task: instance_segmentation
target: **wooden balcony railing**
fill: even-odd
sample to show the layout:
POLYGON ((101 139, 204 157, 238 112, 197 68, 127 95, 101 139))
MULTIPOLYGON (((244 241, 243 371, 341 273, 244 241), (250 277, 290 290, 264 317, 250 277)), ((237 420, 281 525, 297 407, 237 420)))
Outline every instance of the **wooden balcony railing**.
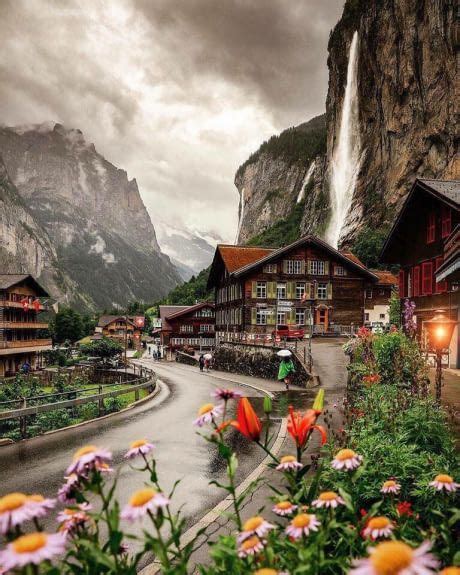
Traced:
POLYGON ((0 329, 48 329, 48 322, 29 322, 19 321, 21 322, 13 321, 7 321, 1 322, 0 320, 0 329))
MULTIPOLYGON (((18 301, 13 301, 2 299, 0 299, 0 307, 5 307, 12 308, 23 309, 23 304, 18 301)), ((41 303, 39 309, 41 312, 45 309, 43 305, 41 303)), ((30 311, 35 311, 31 303, 30 305, 30 311)))
POLYGON ((37 347, 52 346, 52 339, 31 339, 29 340, 24 340, 4 341, 0 341, 0 349, 12 349, 30 347, 37 347))

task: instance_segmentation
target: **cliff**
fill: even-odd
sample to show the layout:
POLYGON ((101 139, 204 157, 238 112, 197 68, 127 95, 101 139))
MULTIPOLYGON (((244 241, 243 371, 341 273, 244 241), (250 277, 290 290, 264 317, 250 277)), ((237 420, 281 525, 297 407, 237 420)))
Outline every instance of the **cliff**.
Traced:
MULTIPOLYGON (((177 272, 167 256, 161 253, 150 218, 143 203, 135 180, 128 180, 126 172, 115 167, 96 151, 93 144, 87 143, 79 130, 69 130, 58 124, 47 124, 17 128, 0 128, 0 150, 9 179, 15 186, 15 198, 11 197, 9 210, 5 210, 9 218, 21 205, 33 220, 38 237, 47 239, 47 250, 40 252, 44 268, 49 267, 51 273, 43 275, 41 265, 32 268, 48 289, 60 299, 66 299, 81 308, 92 309, 124 305, 131 300, 152 301, 166 294, 179 280, 177 272), (50 285, 50 274, 69 278, 57 291, 55 285, 50 285), (75 288, 68 292, 69 282, 75 288)), ((31 252, 27 239, 16 232, 17 248, 9 244, 8 254, 31 252)), ((3 220, 0 235, 6 235, 7 225, 3 220)))

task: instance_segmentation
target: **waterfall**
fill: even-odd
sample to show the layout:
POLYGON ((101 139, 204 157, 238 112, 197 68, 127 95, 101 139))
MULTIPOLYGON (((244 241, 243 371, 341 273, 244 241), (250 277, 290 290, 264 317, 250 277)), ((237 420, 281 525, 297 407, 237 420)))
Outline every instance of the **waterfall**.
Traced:
POLYGON ((235 242, 235 244, 238 244, 238 242, 241 231, 244 215, 244 209, 245 199, 244 195, 245 189, 244 186, 241 191, 240 202, 239 217, 237 231, 235 242))
POLYGON ((355 32, 351 43, 347 71, 347 76, 338 136, 332 156, 330 188, 331 208, 331 218, 326 233, 326 239, 332 246, 337 247, 350 207, 360 165, 360 143, 358 105, 358 33, 355 32))
POLYGON ((311 178, 314 171, 315 165, 315 160, 313 160, 308 169, 300 189, 297 199, 297 204, 301 202, 304 198, 306 185, 308 184, 311 178))

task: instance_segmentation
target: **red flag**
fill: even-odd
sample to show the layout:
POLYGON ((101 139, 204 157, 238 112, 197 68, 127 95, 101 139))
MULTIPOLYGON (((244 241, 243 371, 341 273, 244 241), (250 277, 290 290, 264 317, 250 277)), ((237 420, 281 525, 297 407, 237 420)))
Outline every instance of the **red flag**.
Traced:
POLYGON ((29 310, 29 299, 26 297, 25 297, 19 302, 22 304, 24 312, 29 310))
POLYGON ((41 303, 39 299, 37 297, 33 302, 33 304, 32 304, 36 312, 38 312, 40 309, 41 303))
POLYGON ((145 319, 144 316, 137 316, 135 319, 135 323, 136 327, 143 328, 145 323, 145 319))

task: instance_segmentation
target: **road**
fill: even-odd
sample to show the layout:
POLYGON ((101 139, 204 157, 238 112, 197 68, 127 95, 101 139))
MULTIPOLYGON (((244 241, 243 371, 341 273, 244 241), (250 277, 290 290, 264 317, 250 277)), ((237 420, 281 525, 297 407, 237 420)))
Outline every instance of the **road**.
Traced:
MULTIPOLYGON (((197 435, 192 423, 200 406, 211 401, 210 394, 212 390, 223 385, 223 381, 195 371, 185 370, 176 364, 156 363, 152 365, 152 360, 141 360, 144 364, 155 369, 164 383, 160 392, 153 400, 132 410, 77 428, 39 437, 12 445, 0 448, 0 495, 13 491, 19 491, 54 496, 62 483, 64 472, 71 460, 73 452, 84 444, 94 444, 112 450, 114 457, 114 466, 121 476, 116 492, 122 505, 135 489, 141 487, 146 478, 141 474, 132 470, 122 459, 130 441, 145 437, 155 442, 160 480, 167 491, 179 477, 183 480, 174 499, 176 506, 185 504, 185 515, 191 520, 213 506, 222 496, 222 491, 208 485, 209 479, 222 477, 224 469, 213 447, 197 435)), ((239 473, 242 478, 264 458, 260 449, 247 441, 235 430, 232 435, 234 446, 240 455, 239 473)), ((241 387, 245 395, 260 397, 254 401, 260 404, 262 400, 260 393, 241 387)), ((236 388, 231 383, 225 386, 236 388)))

